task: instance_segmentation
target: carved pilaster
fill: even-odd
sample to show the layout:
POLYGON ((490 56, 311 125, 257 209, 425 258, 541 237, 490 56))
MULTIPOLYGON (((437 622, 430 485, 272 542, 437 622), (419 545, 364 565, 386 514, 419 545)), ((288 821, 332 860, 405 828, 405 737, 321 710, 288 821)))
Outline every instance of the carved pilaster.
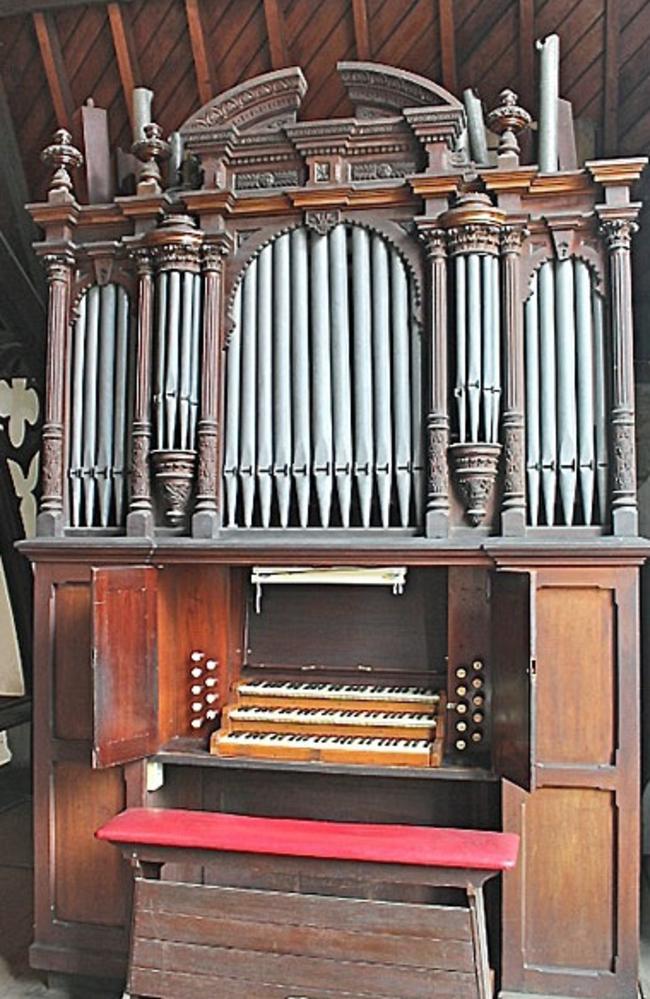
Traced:
POLYGON ((508 225, 503 228, 501 235, 503 306, 503 337, 505 346, 504 369, 505 380, 502 425, 504 476, 502 507, 502 533, 507 536, 524 534, 526 523, 525 490, 525 424, 524 420, 525 388, 523 325, 520 286, 520 253, 527 232, 522 225, 508 225))
POLYGON ((631 240, 638 227, 632 217, 610 217, 603 212, 600 229, 609 253, 612 377, 610 426, 612 522, 614 533, 620 535, 637 535, 638 521, 636 491, 636 479, 632 299, 630 254, 631 240))
POLYGON ((140 248, 134 251, 138 277, 138 307, 136 381, 131 446, 131 459, 130 502, 127 520, 127 534, 137 536, 151 536, 153 532, 153 509, 149 460, 151 447, 151 423, 150 408, 153 324, 153 268, 152 255, 148 249, 140 248))
POLYGON ((434 224, 418 221, 419 235, 425 247, 429 270, 431 341, 429 353, 430 361, 429 382, 430 386, 429 409, 427 417, 427 485, 425 533, 427 537, 445 537, 448 533, 449 507, 449 482, 447 458, 447 449, 449 441, 449 426, 447 380, 447 240, 445 231, 434 224))
POLYGON ((70 293, 74 263, 74 258, 70 252, 64 250, 44 255, 43 260, 46 269, 49 292, 48 297, 46 389, 45 410, 42 437, 41 492, 40 508, 37 523, 38 535, 51 536, 63 534, 64 401, 67 333, 69 321, 70 293))
POLYGON ((223 310, 223 260, 231 248, 231 241, 223 235, 204 244, 202 255, 203 287, 203 317, 200 415, 197 430, 198 469, 195 510, 192 522, 192 534, 197 537, 213 537, 220 527, 219 508, 219 477, 218 470, 219 436, 218 416, 219 408, 219 360, 221 356, 220 331, 220 320, 223 310))

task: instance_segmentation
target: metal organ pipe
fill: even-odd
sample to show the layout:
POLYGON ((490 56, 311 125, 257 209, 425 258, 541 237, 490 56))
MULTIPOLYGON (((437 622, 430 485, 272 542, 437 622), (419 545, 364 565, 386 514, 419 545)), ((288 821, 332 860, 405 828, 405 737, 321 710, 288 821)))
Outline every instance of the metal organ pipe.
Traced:
POLYGON ((101 287, 93 285, 81 296, 72 339, 70 391, 71 420, 70 459, 68 473, 70 481, 70 522, 73 527, 103 527, 120 526, 124 522, 126 475, 125 462, 129 407, 130 364, 129 339, 130 308, 128 295, 121 286, 111 283, 101 287))
POLYGON ((180 337, 181 307, 181 273, 172 269, 169 273, 168 303, 167 320, 165 332, 166 346, 166 355, 164 389, 164 440, 159 443, 160 448, 173 449, 175 445, 175 434, 178 408, 179 380, 179 359, 180 337))
POLYGON ((459 254, 455 259, 456 359, 456 379, 455 394, 457 406, 459 441, 464 444, 467 440, 467 295, 466 272, 466 256, 459 254))
POLYGON ((602 298, 596 290, 590 269, 584 261, 572 259, 542 263, 531 284, 531 293, 525 305, 526 377, 526 455, 529 521, 533 525, 553 526, 558 517, 558 493, 560 522, 564 525, 603 523, 606 516, 607 474, 607 426, 602 298))
POLYGON ((479 434, 481 391, 481 333, 482 329, 481 320, 481 281, 480 256, 475 253, 469 253, 467 259, 468 285, 468 323, 467 364, 468 382, 467 389, 469 425, 469 440, 474 443, 480 440, 479 434))
POLYGON ((413 493, 416 513, 421 512, 422 434, 421 345, 412 305, 413 290, 401 259, 382 237, 355 226, 339 224, 326 234, 299 229, 279 237, 249 262, 235 300, 234 332, 227 350, 224 471, 228 526, 329 527, 334 521, 342 526, 411 526, 413 493))

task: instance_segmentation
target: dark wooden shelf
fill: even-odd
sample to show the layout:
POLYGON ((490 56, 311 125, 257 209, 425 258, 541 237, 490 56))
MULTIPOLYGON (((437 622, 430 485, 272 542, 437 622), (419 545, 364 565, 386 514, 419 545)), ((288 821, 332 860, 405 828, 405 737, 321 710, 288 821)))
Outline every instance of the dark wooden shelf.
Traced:
POLYGON ((452 765, 431 768, 398 766, 390 767, 370 766, 355 764, 338 764, 235 757, 231 758, 219 757, 193 745, 191 740, 178 739, 156 754, 155 760, 164 764, 200 766, 234 770, 293 772, 330 775, 387 778, 406 778, 460 781, 495 782, 500 778, 491 771, 480 767, 452 765))

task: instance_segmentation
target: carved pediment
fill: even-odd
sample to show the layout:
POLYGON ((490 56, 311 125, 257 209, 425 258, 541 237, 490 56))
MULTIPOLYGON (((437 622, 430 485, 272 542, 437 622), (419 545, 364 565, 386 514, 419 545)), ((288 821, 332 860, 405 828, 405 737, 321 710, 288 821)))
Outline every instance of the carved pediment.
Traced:
POLYGON ((224 92, 211 100, 187 120, 180 129, 184 137, 195 136, 207 137, 211 132, 233 127, 242 132, 262 131, 267 132, 277 131, 284 126, 295 122, 297 113, 307 89, 307 82, 299 67, 291 67, 263 74, 246 81, 224 92))
POLYGON ((384 117, 400 113, 404 108, 445 106, 457 109, 462 107, 461 102, 443 87, 420 75, 379 63, 351 61, 342 61, 337 64, 337 68, 349 97, 354 107, 354 113, 357 118, 369 118, 384 117))

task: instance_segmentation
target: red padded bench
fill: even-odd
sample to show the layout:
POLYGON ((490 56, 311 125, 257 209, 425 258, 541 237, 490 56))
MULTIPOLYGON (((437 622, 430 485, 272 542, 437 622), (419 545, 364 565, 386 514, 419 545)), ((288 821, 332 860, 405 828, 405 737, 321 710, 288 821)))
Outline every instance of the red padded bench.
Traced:
POLYGON ((401 999, 488 999, 493 993, 487 946, 483 886, 490 877, 515 865, 519 841, 516 835, 472 830, 279 819, 168 809, 130 809, 113 818, 97 832, 98 838, 118 844, 135 867, 135 889, 128 986, 131 999, 201 999, 218 995, 224 999, 401 999), (384 900, 399 891, 412 895, 416 889, 462 889, 467 904, 384 900), (193 864, 193 881, 161 879, 163 864, 193 864), (196 870, 203 868, 206 876, 197 879, 196 870))

